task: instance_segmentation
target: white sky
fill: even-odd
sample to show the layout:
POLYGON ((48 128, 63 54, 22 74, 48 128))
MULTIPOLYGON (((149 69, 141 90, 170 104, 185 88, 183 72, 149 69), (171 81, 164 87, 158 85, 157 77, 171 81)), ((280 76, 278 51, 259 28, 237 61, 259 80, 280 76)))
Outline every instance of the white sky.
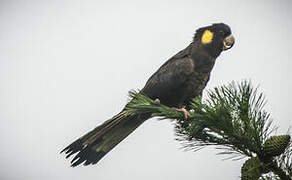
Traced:
POLYGON ((250 79, 264 91, 268 100, 267 108, 272 114, 275 124, 280 126, 278 133, 285 133, 291 124, 291 92, 292 22, 292 2, 288 1, 231 1, 153 1, 80 1, 26 1, 0 0, 0 7, 0 138, 0 179, 6 180, 39 179, 45 180, 58 179, 94 179, 111 180, 118 179, 165 179, 169 180, 186 179, 200 179, 204 180, 221 179, 230 180, 239 179, 241 166, 244 161, 221 160, 227 157, 214 155, 219 152, 213 148, 207 148, 195 153, 181 151, 179 142, 175 141, 173 126, 169 121, 157 121, 153 119, 146 122, 113 150, 95 166, 71 168, 63 155, 58 154, 60 150, 77 138, 120 111, 127 101, 127 92, 132 89, 141 89, 149 77, 169 58, 188 45, 196 28, 218 22, 223 22, 229 24, 236 39, 236 44, 231 50, 222 53, 218 59, 211 76, 207 89, 235 80, 250 79))

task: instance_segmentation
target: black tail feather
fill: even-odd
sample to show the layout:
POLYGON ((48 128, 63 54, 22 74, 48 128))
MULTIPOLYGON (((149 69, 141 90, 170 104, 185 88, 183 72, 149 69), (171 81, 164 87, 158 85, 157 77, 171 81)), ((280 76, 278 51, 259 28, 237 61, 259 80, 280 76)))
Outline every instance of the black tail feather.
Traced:
POLYGON ((65 152, 66 156, 67 154, 66 158, 69 158, 70 156, 83 149, 83 147, 81 139, 79 139, 75 141, 65 148, 59 153, 61 153, 65 152))
POLYGON ((68 158, 72 155, 76 153, 77 153, 71 161, 71 166, 74 167, 79 165, 85 162, 84 165, 86 166, 92 164, 96 164, 106 153, 102 151, 97 152, 92 150, 91 147, 93 146, 89 146, 85 147, 82 145, 82 141, 79 139, 77 140, 68 146, 59 153, 61 153, 65 152, 66 156, 66 158, 68 158))
POLYGON ((72 143, 61 151, 61 153, 65 153, 67 159, 73 155, 74 157, 71 162, 71 166, 74 167, 82 164, 86 166, 91 164, 95 164, 101 160, 107 153, 132 132, 147 119, 151 116, 140 117, 136 116, 130 117, 124 112, 122 112, 117 115, 91 131, 72 143))
POLYGON ((98 151, 98 152, 92 150, 91 147, 86 147, 76 155, 75 156, 72 160, 71 163, 72 165, 70 166, 74 167, 79 165, 84 162, 84 164, 82 164, 86 166, 92 164, 96 164, 106 153, 102 151, 98 151))

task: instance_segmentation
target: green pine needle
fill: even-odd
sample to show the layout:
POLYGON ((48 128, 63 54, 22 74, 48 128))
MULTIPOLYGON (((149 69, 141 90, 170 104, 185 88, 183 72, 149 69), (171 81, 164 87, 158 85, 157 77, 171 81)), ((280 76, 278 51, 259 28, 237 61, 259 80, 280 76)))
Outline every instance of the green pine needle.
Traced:
POLYGON ((195 148, 208 145, 223 145, 226 151, 220 154, 228 154, 234 152, 238 152, 245 155, 250 156, 254 153, 260 153, 262 145, 269 133, 269 129, 271 122, 269 119, 269 114, 262 109, 265 102, 264 97, 262 93, 258 95, 256 89, 254 92, 250 83, 246 81, 239 84, 231 83, 227 86, 216 87, 213 91, 208 91, 207 98, 204 102, 199 98, 193 100, 192 107, 195 113, 187 130, 185 128, 184 130, 185 124, 178 124, 177 129, 178 135, 187 136, 187 141, 194 139, 192 143, 187 142, 186 147, 195 148), (185 130, 188 132, 185 134, 185 130))
POLYGON ((140 93, 133 91, 129 93, 132 100, 126 106, 125 111, 131 115, 140 115, 147 114, 160 119, 169 119, 176 120, 176 124, 175 128, 177 137, 176 139, 182 142, 183 148, 195 151, 207 146, 212 145, 221 150, 220 154, 232 155, 231 158, 255 157, 259 157, 263 163, 272 163, 271 170, 274 174, 261 177, 268 179, 276 174, 285 178, 292 177, 292 160, 291 162, 292 151, 291 144, 282 155, 268 158, 264 158, 263 149, 263 145, 275 128, 271 126, 270 114, 263 109, 266 102, 263 93, 258 93, 258 88, 254 88, 249 81, 243 81, 240 83, 233 82, 229 84, 214 88, 214 90, 207 91, 207 98, 203 101, 200 96, 192 100, 191 105, 190 117, 185 121, 184 114, 175 110, 175 109, 156 102, 140 93))

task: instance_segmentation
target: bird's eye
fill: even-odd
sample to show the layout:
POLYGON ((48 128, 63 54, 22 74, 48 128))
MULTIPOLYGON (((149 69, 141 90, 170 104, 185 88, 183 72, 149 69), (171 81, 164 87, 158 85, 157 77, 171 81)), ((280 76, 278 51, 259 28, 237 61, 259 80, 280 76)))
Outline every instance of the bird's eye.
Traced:
POLYGON ((222 30, 221 31, 220 29, 219 34, 223 36, 225 35, 225 32, 222 30))

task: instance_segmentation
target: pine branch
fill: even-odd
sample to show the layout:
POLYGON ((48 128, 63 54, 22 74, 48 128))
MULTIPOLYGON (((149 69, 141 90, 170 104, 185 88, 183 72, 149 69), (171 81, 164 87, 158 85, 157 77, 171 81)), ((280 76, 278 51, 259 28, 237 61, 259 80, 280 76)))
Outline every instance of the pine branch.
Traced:
POLYGON ((250 82, 244 81, 238 84, 233 82, 225 86, 218 87, 211 91, 207 91, 207 99, 203 100, 199 97, 192 100, 191 105, 190 117, 185 121, 183 113, 177 111, 172 108, 159 103, 140 93, 133 91, 129 93, 132 99, 126 106, 125 111, 132 115, 143 114, 150 114, 154 117, 158 117, 161 119, 169 119, 176 120, 176 129, 177 140, 181 141, 184 148, 188 150, 199 150, 204 147, 212 145, 222 151, 218 154, 224 154, 231 155, 232 159, 247 157, 259 159, 251 163, 247 163, 243 172, 242 179, 249 178, 252 174, 250 169, 259 169, 255 171, 261 174, 255 173, 255 177, 269 178, 276 175, 282 179, 291 179, 292 175, 292 163, 291 161, 292 149, 289 144, 290 140, 290 135, 276 136, 270 136, 275 129, 271 124, 270 114, 263 109, 266 102, 263 93, 258 93, 258 88, 253 88, 250 82), (275 174, 264 176, 261 175, 268 172, 272 172, 275 174), (255 162, 260 162, 254 168, 248 166, 254 166, 255 162))

